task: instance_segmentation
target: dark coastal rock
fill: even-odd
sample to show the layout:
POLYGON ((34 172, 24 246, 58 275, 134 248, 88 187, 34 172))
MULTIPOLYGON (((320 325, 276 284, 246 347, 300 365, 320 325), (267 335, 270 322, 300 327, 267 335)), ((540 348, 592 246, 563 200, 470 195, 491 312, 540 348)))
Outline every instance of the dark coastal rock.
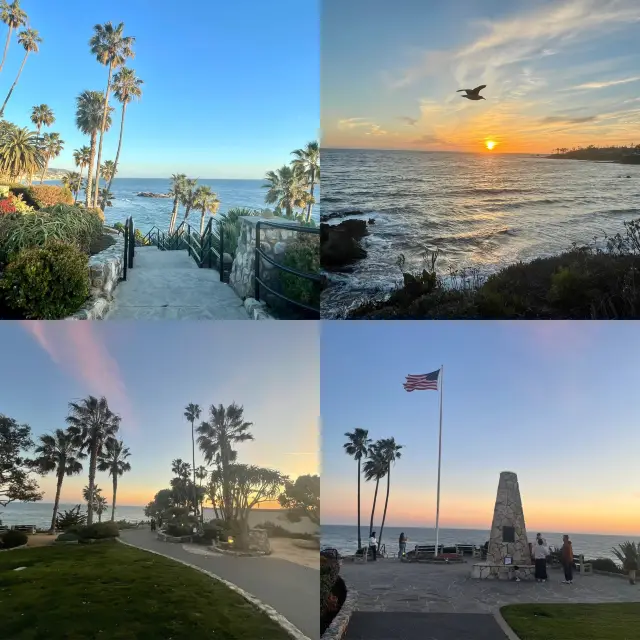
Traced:
POLYGON ((369 218, 368 220, 368 224, 371 225, 375 224, 375 219, 373 218, 369 218))
POLYGON ((157 198, 170 198, 173 197, 169 194, 164 194, 149 192, 138 192, 140 193, 136 194, 138 197, 157 198))
POLYGON ((321 262, 324 267, 340 267, 367 256, 366 250, 360 245, 359 240, 367 234, 367 223, 363 220, 347 220, 335 225, 321 224, 321 262))
POLYGON ((356 210, 352 210, 350 211, 342 211, 330 214, 321 215, 321 221, 325 222, 329 220, 334 219, 346 217, 352 215, 363 215, 363 212, 356 210))

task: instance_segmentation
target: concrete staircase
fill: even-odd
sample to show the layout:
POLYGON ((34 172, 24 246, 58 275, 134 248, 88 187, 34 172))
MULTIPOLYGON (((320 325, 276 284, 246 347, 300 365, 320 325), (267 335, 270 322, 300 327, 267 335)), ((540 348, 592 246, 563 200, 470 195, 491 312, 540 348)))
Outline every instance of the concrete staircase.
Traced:
POLYGON ((153 246, 135 248, 134 268, 127 271, 127 280, 119 284, 115 291, 114 303, 105 320, 113 320, 246 320, 250 319, 241 301, 230 286, 220 281, 219 271, 213 269, 199 268, 186 250, 162 251, 153 246))

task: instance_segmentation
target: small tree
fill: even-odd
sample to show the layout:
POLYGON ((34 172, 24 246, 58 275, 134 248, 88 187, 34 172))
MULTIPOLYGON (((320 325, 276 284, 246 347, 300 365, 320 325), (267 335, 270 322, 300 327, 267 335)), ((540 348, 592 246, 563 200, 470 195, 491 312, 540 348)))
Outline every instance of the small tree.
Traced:
POLYGON ((282 507, 289 510, 290 516, 296 519, 306 516, 316 525, 320 525, 320 479, 318 475, 304 475, 298 477, 294 483, 289 482, 285 483, 285 491, 279 497, 279 502, 282 507))
POLYGON ((29 475, 35 464, 22 455, 34 446, 31 436, 31 429, 29 425, 19 425, 15 420, 0 413, 0 506, 5 507, 13 501, 33 502, 43 499, 36 480, 29 475))

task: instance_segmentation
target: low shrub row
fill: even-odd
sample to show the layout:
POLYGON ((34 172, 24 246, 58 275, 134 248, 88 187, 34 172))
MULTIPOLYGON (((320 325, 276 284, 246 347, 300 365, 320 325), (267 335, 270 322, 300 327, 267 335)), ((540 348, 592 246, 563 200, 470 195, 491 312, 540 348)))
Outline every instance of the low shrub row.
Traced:
POLYGON ((313 534, 292 532, 278 525, 268 521, 260 525, 256 526, 256 529, 262 529, 266 531, 269 538, 284 538, 297 539, 310 540, 314 539, 313 534))
POLYGON ((9 549, 14 548, 25 545, 28 540, 27 534, 21 531, 9 530, 0 536, 0 549, 9 549))
POLYGON ((340 609, 346 596, 344 585, 339 578, 340 566, 339 559, 320 554, 320 602, 321 634, 325 631, 340 609))
POLYGON ((67 187, 55 185, 23 185, 14 183, 2 185, 0 187, 8 188, 9 193, 19 196, 20 195, 26 204, 35 209, 39 209, 60 204, 73 204, 74 200, 72 193, 67 187))
POLYGON ((95 523, 88 525, 83 525, 70 527, 56 538, 60 541, 70 541, 77 540, 81 542, 91 539, 105 539, 114 538, 119 536, 119 528, 117 523, 108 521, 110 522, 95 523))
POLYGON ((593 560, 585 560, 585 563, 591 563, 593 570, 602 571, 611 573, 624 574, 626 573, 616 562, 609 558, 598 558, 593 560))

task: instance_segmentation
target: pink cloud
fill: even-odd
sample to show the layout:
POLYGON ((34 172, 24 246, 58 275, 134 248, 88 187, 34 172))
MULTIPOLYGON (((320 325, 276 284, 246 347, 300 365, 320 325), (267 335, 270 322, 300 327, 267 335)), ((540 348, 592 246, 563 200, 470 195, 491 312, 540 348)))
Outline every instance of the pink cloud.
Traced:
POLYGON ((105 396, 109 401, 111 409, 122 417, 123 428, 130 428, 134 424, 132 407, 126 391, 119 365, 109 352, 95 325, 91 322, 71 321, 54 322, 48 321, 23 321, 22 325, 33 337, 59 367, 85 386, 87 393, 98 397, 105 396))

